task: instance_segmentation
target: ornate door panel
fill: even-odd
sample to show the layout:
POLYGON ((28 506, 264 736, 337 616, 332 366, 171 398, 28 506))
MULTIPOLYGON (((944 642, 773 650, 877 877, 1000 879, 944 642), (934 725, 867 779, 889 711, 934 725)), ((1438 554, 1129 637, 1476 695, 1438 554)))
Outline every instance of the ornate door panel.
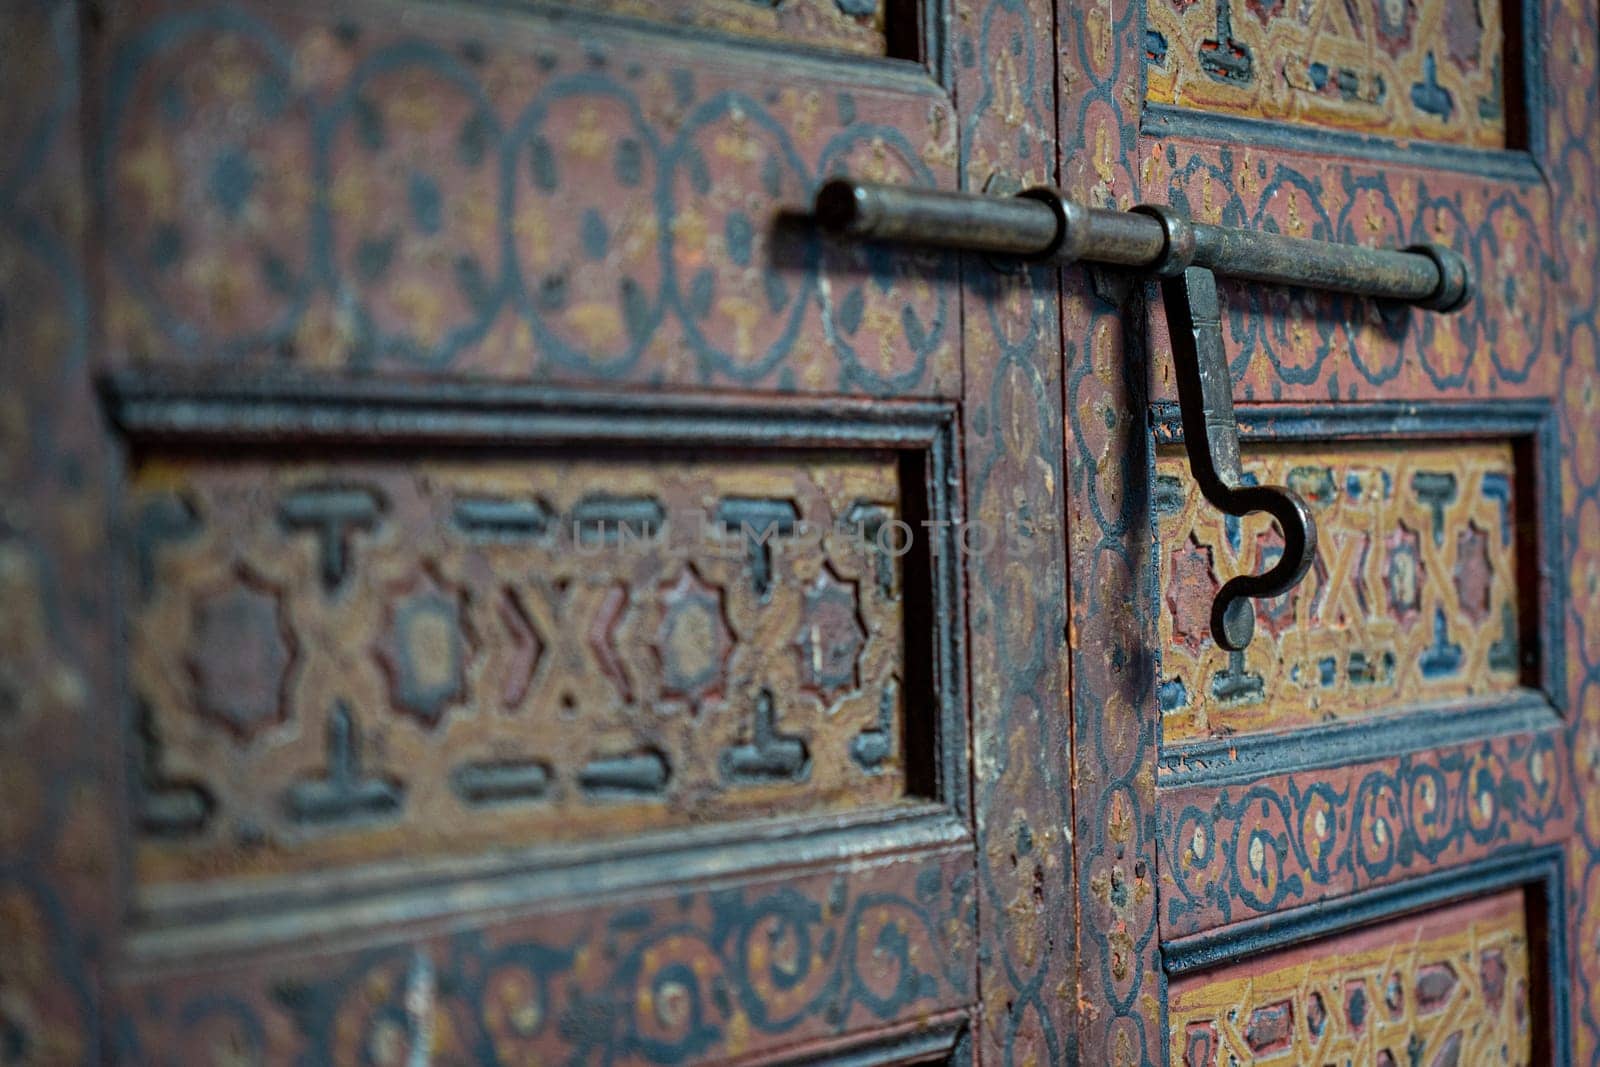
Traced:
POLYGON ((1108 1042, 1114 1062, 1482 1062, 1592 1061, 1596 1053, 1593 909, 1594 677, 1595 584, 1587 574, 1595 462, 1593 115, 1595 12, 1576 4, 1259 4, 1153 1, 1086 15, 1065 43, 1061 132, 1068 192, 1105 207, 1170 202, 1201 221, 1369 246, 1450 245, 1470 260, 1479 292, 1463 314, 1432 316, 1355 299, 1250 283, 1219 287, 1248 482, 1290 486, 1311 508, 1321 543, 1307 577, 1288 595, 1260 603, 1254 641, 1230 653, 1211 634, 1210 606, 1223 581, 1276 563, 1284 540, 1266 516, 1223 517, 1198 495, 1183 456, 1166 322, 1159 305, 1111 276, 1065 272, 1072 558, 1082 969, 1109 990, 1108 1042))
POLYGON ((2 68, 12 155, 0 166, 5 390, 0 392, 0 742, 3 1048, 35 1062, 983 1061, 1120 1063, 1595 1061, 1600 1054, 1600 662, 1600 449, 1595 277, 1596 12, 1561 0, 1282 5, 1166 0, 1076 6, 1039 0, 700 0, 521 3, 16 0, 3 9, 18 59, 2 68), (1216 589, 1285 551, 1271 523, 1210 511, 1184 462, 1166 321, 1149 285, 1118 272, 824 241, 806 215, 816 186, 831 174, 995 195, 1046 182, 1095 207, 1168 202, 1205 221, 1370 246, 1449 245, 1473 266, 1478 296, 1449 317, 1271 285, 1221 285, 1247 478, 1294 488, 1323 532, 1306 580, 1259 609, 1254 641, 1226 651, 1208 622, 1216 589))
POLYGON ((1067 741, 1056 272, 825 244, 804 217, 818 180, 838 170, 937 188, 1006 189, 1055 179, 1050 6, 1033 0, 517 5, 354 2, 11 4, 24 61, 8 66, 8 118, 27 157, 6 167, 6 597, 5 778, 5 1044, 38 1061, 619 1062, 756 1059, 1063 1058, 1075 1047, 1067 741), (1033 549, 962 555, 958 521, 969 512, 1008 517, 1024 500, 1033 549))

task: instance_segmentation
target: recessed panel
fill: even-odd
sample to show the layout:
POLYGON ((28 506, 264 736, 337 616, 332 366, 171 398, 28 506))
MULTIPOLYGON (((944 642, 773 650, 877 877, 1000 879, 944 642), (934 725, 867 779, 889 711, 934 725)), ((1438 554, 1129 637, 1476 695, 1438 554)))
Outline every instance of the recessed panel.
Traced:
POLYGON ((927 693, 927 669, 907 663, 904 609, 907 582, 928 590, 927 570, 878 535, 921 490, 907 489, 896 453, 590 453, 485 461, 161 456, 138 465, 130 492, 136 551, 130 663, 138 704, 140 879, 149 884, 298 871, 348 863, 599 840, 764 817, 894 807, 914 794, 903 721, 927 693))
POLYGON ((588 0, 584 9, 624 15, 688 29, 713 31, 770 42, 792 42, 857 55, 889 55, 894 17, 909 14, 900 10, 913 6, 898 0, 588 0))
POLYGON ((1516 515, 1517 458, 1509 441, 1462 442, 1387 442, 1373 445, 1253 444, 1246 449, 1246 478, 1261 484, 1288 485, 1309 503, 1319 530, 1319 551, 1309 574, 1286 596, 1257 602, 1256 637, 1242 653, 1219 648, 1210 631, 1210 610, 1220 585, 1236 574, 1263 572, 1282 556, 1282 535, 1264 513, 1235 520, 1201 498, 1180 448, 1158 450, 1154 499, 1158 533, 1161 664, 1158 692, 1166 743, 1367 717, 1388 709, 1510 692, 1522 678, 1519 613, 1532 594, 1517 581, 1523 559, 1516 515))
POLYGON ((1232 0, 1152 0, 1147 9, 1148 100, 1202 111, 1290 122, 1346 131, 1485 148, 1507 148, 1508 101, 1519 90, 1506 75, 1506 38, 1500 0, 1317 0, 1296 4, 1232 0))
POLYGON ((1175 980, 1168 986, 1171 1063, 1194 1067, 1247 1063, 1356 1063, 1392 1067, 1411 1064, 1527 1064, 1532 1061, 1534 1020, 1543 1018, 1536 997, 1525 893, 1520 889, 1380 924, 1175 980))

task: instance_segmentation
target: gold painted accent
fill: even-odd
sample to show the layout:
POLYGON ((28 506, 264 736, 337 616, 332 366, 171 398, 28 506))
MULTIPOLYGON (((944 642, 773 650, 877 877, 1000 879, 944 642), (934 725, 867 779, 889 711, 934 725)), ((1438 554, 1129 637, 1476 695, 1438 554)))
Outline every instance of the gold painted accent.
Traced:
POLYGON ((1227 9, 1226 34, 1219 35, 1219 0, 1151 0, 1146 23, 1166 46, 1150 45, 1147 96, 1151 101, 1205 111, 1292 122, 1349 131, 1489 148, 1507 147, 1501 6, 1496 0, 1315 0, 1292 4, 1220 0, 1227 9), (1247 53, 1249 72, 1215 73, 1206 66, 1220 56, 1236 64, 1244 62, 1247 53))
POLYGON ((204 790, 212 806, 202 825, 144 832, 136 849, 137 879, 146 886, 287 874, 403 857, 408 860, 590 841, 746 819, 890 807, 908 800, 901 732, 906 675, 899 576, 888 582, 870 534, 858 538, 847 515, 862 500, 901 515, 899 461, 892 452, 810 453, 758 457, 716 453, 418 461, 411 457, 285 463, 245 457, 153 457, 134 471, 131 515, 193 512, 186 528, 147 543, 149 594, 132 591, 129 629, 132 687, 149 711, 142 791, 174 803, 204 790), (295 786, 332 780, 330 742, 342 705, 350 722, 346 784, 387 783, 400 800, 342 818, 297 818, 285 803, 295 786), (280 502, 311 488, 372 494, 382 514, 345 534, 336 581, 315 528, 283 521, 280 502), (784 499, 811 528, 769 541, 765 594, 740 531, 725 532, 716 511, 726 498, 784 499), (548 783, 540 794, 470 801, 456 776, 465 764, 544 767, 548 783), (538 503, 549 517, 541 529, 463 527, 456 508, 471 499, 538 503), (795 635, 815 627, 855 665, 851 678, 822 688, 796 651, 795 635), (750 768, 762 691, 771 693, 772 736, 804 742, 804 763, 750 768), (603 500, 655 501, 662 517, 655 534, 617 532, 623 507, 603 500), (814 615, 809 600, 822 572, 853 601, 855 614, 814 615), (635 756, 635 785, 585 781, 586 766, 635 756), (574 520, 597 505, 609 512, 604 535, 574 520), (726 753, 744 748, 747 770, 729 772, 726 753), (650 760, 660 757, 666 780, 652 783, 650 760))
POLYGON ((1532 964, 1523 892, 1519 889, 1405 918, 1174 980, 1169 987, 1170 1063, 1187 1067, 1264 1062, 1391 1064, 1424 1063, 1529 1064, 1532 1056, 1532 1027, 1543 1006, 1530 1003, 1532 964))
POLYGON ((1513 451, 1508 442, 1407 442, 1366 445, 1247 445, 1245 471, 1263 484, 1287 484, 1307 499, 1318 522, 1320 546, 1312 571, 1284 598, 1257 602, 1257 636, 1243 654, 1243 672, 1210 637, 1208 619, 1215 588, 1235 574, 1263 571, 1282 545, 1272 521, 1259 513, 1234 524, 1199 497, 1181 450, 1162 448, 1156 460, 1163 735, 1167 743, 1373 715, 1396 707, 1504 692, 1517 685, 1520 675, 1514 634, 1506 634, 1506 619, 1517 620, 1523 595, 1517 585, 1518 541, 1515 522, 1513 451), (1452 480, 1455 494, 1435 515, 1426 491, 1452 480), (1178 507, 1162 515, 1160 501, 1173 499, 1178 507))
POLYGON ((714 31, 765 41, 803 42, 808 46, 851 54, 886 56, 887 38, 882 3, 870 15, 854 16, 844 13, 834 0, 786 0, 782 3, 753 3, 748 0, 585 0, 585 8, 689 28, 714 31))

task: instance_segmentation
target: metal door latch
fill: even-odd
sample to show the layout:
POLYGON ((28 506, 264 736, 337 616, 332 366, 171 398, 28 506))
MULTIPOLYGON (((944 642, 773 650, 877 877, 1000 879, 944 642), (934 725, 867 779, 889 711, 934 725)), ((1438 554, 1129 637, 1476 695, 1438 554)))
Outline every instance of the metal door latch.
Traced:
POLYGON ((1232 516, 1266 511, 1277 523, 1285 541, 1281 558, 1264 573, 1235 576, 1223 585, 1211 609, 1211 627, 1218 645, 1232 652, 1246 647, 1254 634, 1254 599, 1282 596, 1301 580, 1316 558, 1317 526, 1306 503, 1287 487, 1244 484, 1215 276, 1330 290, 1409 303, 1438 312, 1456 312, 1472 298, 1472 277, 1462 256, 1438 245, 1416 245, 1403 250, 1374 249, 1193 222, 1167 206, 1142 205, 1126 212, 1089 208, 1050 188, 1029 189, 1013 197, 996 197, 838 180, 823 184, 815 199, 815 216, 822 227, 838 234, 1066 262, 1083 261, 1130 268, 1159 276, 1172 340, 1185 446, 1194 478, 1209 503, 1232 516))

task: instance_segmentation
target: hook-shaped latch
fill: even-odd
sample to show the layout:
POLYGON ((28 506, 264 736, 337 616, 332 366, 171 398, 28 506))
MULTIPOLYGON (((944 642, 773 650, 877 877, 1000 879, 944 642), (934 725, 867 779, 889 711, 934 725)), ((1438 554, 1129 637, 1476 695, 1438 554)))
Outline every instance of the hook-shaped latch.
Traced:
POLYGON ((1234 576, 1221 587, 1211 610, 1211 631, 1219 646, 1230 651, 1242 650, 1252 639, 1256 617, 1252 600, 1283 595, 1301 580, 1315 560, 1318 540, 1316 522, 1303 498, 1286 487, 1244 484, 1228 366, 1223 347, 1220 308, 1214 275, 1208 269, 1192 266, 1162 281, 1162 294, 1171 337, 1185 447, 1193 477, 1206 500, 1226 514, 1238 517, 1264 511, 1276 521, 1284 540, 1281 558, 1264 573, 1234 576))
POLYGON ((816 194, 816 217, 825 228, 843 234, 1066 261, 1080 260, 1141 270, 1160 276, 1175 362, 1185 445, 1195 479, 1207 501, 1233 517, 1264 511, 1277 522, 1285 542, 1281 558, 1264 573, 1235 576, 1224 584, 1212 608, 1211 625, 1216 643, 1231 652, 1245 648, 1254 633, 1254 600, 1286 594, 1311 568, 1317 549, 1316 524, 1304 500, 1286 487, 1245 485, 1227 361, 1223 348, 1215 275, 1338 291, 1407 302, 1442 313, 1458 310, 1472 298, 1474 284, 1464 259, 1451 249, 1422 244, 1401 250, 1374 249, 1193 222, 1168 207, 1142 206, 1126 212, 1087 207, 1050 188, 1034 188, 1009 199, 834 179, 816 194))

